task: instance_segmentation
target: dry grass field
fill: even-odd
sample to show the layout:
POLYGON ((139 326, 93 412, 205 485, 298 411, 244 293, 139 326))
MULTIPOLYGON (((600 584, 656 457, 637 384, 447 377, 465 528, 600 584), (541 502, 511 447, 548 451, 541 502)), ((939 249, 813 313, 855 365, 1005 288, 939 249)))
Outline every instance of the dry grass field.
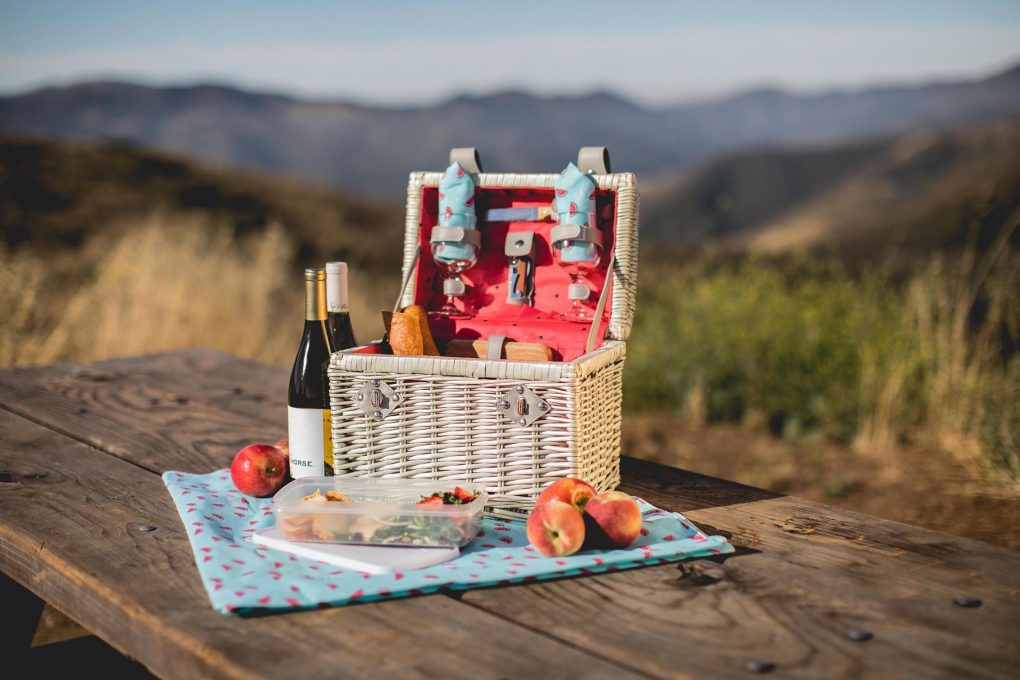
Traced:
MULTIPOLYGON (((0 365, 7 366, 90 360, 136 354, 153 353, 185 347, 207 346, 275 365, 290 365, 300 336, 303 314, 300 269, 294 262, 294 239, 277 223, 258 233, 235 238, 227 226, 205 224, 195 218, 174 218, 163 215, 150 218, 115 237, 107 238, 57 262, 27 252, 14 255, 0 250, 0 312, 8 321, 0 332, 0 365)), ((352 318, 365 338, 382 334, 379 310, 391 307, 399 282, 397 273, 389 283, 365 279, 356 268, 352 273, 352 318)))

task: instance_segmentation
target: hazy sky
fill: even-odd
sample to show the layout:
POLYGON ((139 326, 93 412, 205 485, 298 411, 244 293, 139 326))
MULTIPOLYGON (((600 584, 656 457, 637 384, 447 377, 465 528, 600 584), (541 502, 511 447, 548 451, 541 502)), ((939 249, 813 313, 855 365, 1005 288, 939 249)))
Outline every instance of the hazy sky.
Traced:
POLYGON ((390 103, 432 101, 461 92, 482 93, 514 86, 544 93, 576 93, 605 87, 653 103, 704 97, 763 84, 805 90, 980 75, 1020 62, 1020 1, 906 0, 721 1, 541 2, 504 0, 500 2, 282 2, 269 0, 163 1, 0 0, 0 91, 12 91, 87 78, 121 78, 153 83, 215 81, 313 96, 351 98, 390 103))

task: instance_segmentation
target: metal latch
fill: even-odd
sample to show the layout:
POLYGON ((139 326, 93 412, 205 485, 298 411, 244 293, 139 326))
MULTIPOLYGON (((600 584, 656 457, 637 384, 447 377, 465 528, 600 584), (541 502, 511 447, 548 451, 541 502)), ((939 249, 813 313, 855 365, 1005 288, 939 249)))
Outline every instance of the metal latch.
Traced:
POLYGON ((551 410, 551 405, 536 393, 522 384, 503 393, 497 401, 496 408, 503 416, 515 422, 521 426, 527 427, 533 423, 551 410))
POLYGON ((365 382, 354 395, 355 402, 371 420, 382 420, 395 409, 401 398, 390 386, 380 379, 372 379, 365 382))

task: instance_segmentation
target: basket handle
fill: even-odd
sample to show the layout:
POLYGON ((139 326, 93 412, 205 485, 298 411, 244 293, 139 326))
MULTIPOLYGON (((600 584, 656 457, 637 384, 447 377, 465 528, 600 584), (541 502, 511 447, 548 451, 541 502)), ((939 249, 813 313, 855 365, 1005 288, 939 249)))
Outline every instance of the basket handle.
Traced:
POLYGON ((606 147, 603 146, 599 147, 583 147, 579 150, 577 162, 577 167, 584 173, 607 174, 611 172, 609 153, 606 147))
POLYGON ((478 150, 474 147, 457 147, 450 150, 449 160, 450 164, 458 163, 469 173, 476 175, 482 172, 482 166, 478 150))
POLYGON ((615 253, 607 268, 605 280, 603 286, 596 309, 594 313, 592 323, 587 340, 585 352, 586 354, 592 351, 597 340, 597 335, 608 298, 608 293, 611 280, 614 274, 616 263, 615 253))

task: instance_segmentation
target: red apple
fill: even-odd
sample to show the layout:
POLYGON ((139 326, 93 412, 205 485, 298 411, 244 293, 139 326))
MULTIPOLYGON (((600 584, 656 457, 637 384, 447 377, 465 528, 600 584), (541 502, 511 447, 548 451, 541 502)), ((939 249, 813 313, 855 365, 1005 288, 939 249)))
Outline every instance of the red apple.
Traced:
POLYGON ((278 448, 267 444, 251 444, 239 451, 233 460, 230 470, 232 479, 238 490, 245 494, 256 497, 265 497, 273 495, 285 482, 288 469, 288 456, 278 448))
POLYGON ((618 491, 609 491, 598 494, 587 503, 584 512, 585 522, 590 543, 597 547, 610 546, 621 548, 631 545, 639 536, 642 524, 641 511, 635 500, 628 494, 618 491))
POLYGON ((555 482, 545 488, 536 501, 536 505, 555 500, 570 504, 579 511, 583 511, 585 506, 591 498, 595 496, 597 492, 591 485, 582 480, 574 478, 566 478, 555 482))
POLYGON ((556 500, 552 500, 535 506, 528 516, 526 530, 529 541, 541 554, 548 557, 569 555, 578 551, 584 542, 585 526, 582 516, 573 505, 556 500))

